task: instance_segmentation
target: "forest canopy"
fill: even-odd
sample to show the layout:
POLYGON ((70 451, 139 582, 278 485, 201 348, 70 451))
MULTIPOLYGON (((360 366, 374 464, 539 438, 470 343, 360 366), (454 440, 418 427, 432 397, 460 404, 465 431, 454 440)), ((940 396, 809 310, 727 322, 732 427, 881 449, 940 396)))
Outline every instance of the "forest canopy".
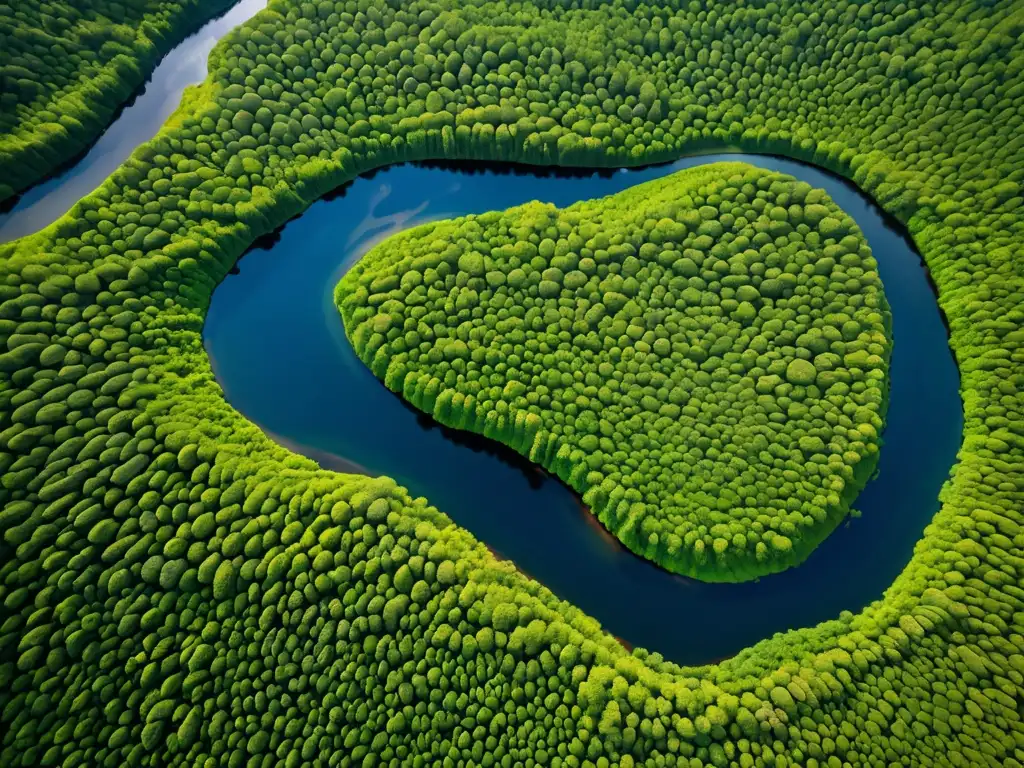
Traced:
MULTIPOLYGON (((897 765, 1021 767, 1024 582, 1024 333, 1024 18, 1016 0, 714 3, 272 0, 269 8, 222 41, 211 57, 209 78, 159 133, 53 227, 0 249, 0 756, 3 765, 443 765, 880 767, 897 765), (965 438, 936 512, 902 574, 873 605, 763 641, 719 664, 684 670, 641 648, 629 653, 588 617, 494 557, 465 530, 391 481, 330 473, 276 445, 226 403, 202 346, 202 322, 211 293, 251 243, 361 171, 404 160, 488 158, 563 165, 639 165, 727 144, 812 161, 850 178, 910 231, 934 279, 961 374, 965 438)), ((695 615, 693 632, 716 631, 695 615)))

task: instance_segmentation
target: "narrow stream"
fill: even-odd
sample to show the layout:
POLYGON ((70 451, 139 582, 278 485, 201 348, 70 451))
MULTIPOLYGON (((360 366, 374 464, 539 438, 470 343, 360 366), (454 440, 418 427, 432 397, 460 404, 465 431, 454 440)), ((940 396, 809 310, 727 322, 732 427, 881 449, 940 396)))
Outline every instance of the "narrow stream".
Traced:
POLYGON ((957 371, 926 271, 911 243, 854 185, 813 166, 772 156, 720 154, 686 158, 668 166, 591 173, 488 166, 400 165, 363 177, 320 202, 248 253, 214 294, 204 330, 205 344, 229 402, 278 442, 335 470, 388 475, 440 508, 504 558, 598 619, 610 633, 683 664, 700 664, 732 655, 746 646, 784 630, 810 626, 877 600, 908 562, 922 531, 939 507, 938 494, 954 462, 963 425, 957 371), (402 229, 433 219, 500 209, 538 198, 561 206, 612 193, 673 171, 720 160, 738 160, 787 173, 824 189, 859 223, 876 257, 892 312, 895 343, 891 369, 891 399, 878 474, 854 504, 864 516, 844 522, 803 564, 788 571, 743 584, 708 584, 675 576, 628 552, 587 512, 572 492, 517 455, 483 439, 439 427, 388 391, 352 353, 331 297, 336 281, 373 243, 402 229))
POLYGON ((205 79, 209 54, 218 40, 267 6, 267 0, 240 0, 223 14, 211 20, 165 55, 139 93, 121 109, 116 119, 88 150, 68 168, 23 192, 10 208, 0 213, 0 244, 41 230, 62 216, 80 199, 94 190, 141 144, 151 139, 180 103, 184 89, 205 79))

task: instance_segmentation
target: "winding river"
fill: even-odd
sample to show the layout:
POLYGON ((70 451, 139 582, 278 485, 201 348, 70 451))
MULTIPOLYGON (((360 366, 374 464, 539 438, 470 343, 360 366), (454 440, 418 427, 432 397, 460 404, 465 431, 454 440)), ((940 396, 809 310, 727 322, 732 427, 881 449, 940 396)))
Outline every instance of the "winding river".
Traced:
POLYGON ((266 7, 268 0, 240 0, 221 15, 209 21, 165 55, 144 85, 119 112, 117 117, 86 152, 70 165, 46 180, 25 191, 0 213, 0 244, 38 231, 62 216, 80 199, 98 187, 139 145, 152 138, 180 103, 184 88, 205 80, 209 53, 222 37, 266 7))
POLYGON ((278 442, 335 470, 390 476, 427 499, 517 567, 589 613, 628 645, 640 645, 683 664, 700 664, 726 657, 776 632, 813 625, 878 599, 910 559, 916 540, 938 508, 938 494, 954 462, 963 424, 957 372, 927 274, 910 241, 854 185, 812 166, 772 156, 717 154, 686 158, 668 166, 584 173, 472 165, 400 165, 363 177, 320 202, 248 252, 214 294, 204 330, 205 344, 228 401, 278 442), (561 205, 612 193, 673 171, 719 160, 738 160, 787 173, 824 189, 860 224, 876 257, 893 314, 894 348, 891 370, 891 396, 878 473, 854 504, 863 516, 843 523, 801 566, 745 584, 709 584, 672 575, 625 550, 581 505, 574 493, 519 456, 484 439, 440 427, 389 392, 353 354, 332 301, 333 288, 342 275, 374 243, 402 229, 434 219, 498 209, 537 199, 561 205))
MULTIPOLYGON (((389 475, 430 501, 520 569, 593 616, 628 645, 644 646, 682 664, 701 664, 726 657, 779 631, 812 625, 875 601, 905 566, 922 531, 937 510, 939 492, 955 459, 963 424, 957 372, 927 274, 909 240, 854 185, 810 165, 770 156, 719 154, 686 158, 671 165, 635 170, 582 172, 472 165, 400 165, 362 177, 324 199, 251 250, 215 292, 204 330, 205 343, 229 402, 280 443, 335 470, 389 475), (790 174, 825 189, 858 222, 874 252, 892 309, 895 343, 891 369, 891 397, 878 474, 855 502, 863 516, 845 522, 798 568, 743 584, 709 584, 675 576, 630 553, 598 524, 570 490, 511 451, 484 439, 442 428, 409 407, 374 378, 349 347, 332 300, 333 286, 373 243, 404 228, 433 219, 504 208, 538 198, 561 206, 612 193, 680 169, 714 161, 737 159, 790 174)), ((21 195, 0 217, 0 243, 37 231, 63 215, 76 201, 100 184, 138 145, 152 137, 178 104, 184 87, 205 77, 207 55, 219 38, 266 6, 266 0, 242 0, 168 53, 146 85, 95 144, 71 166, 21 195)))

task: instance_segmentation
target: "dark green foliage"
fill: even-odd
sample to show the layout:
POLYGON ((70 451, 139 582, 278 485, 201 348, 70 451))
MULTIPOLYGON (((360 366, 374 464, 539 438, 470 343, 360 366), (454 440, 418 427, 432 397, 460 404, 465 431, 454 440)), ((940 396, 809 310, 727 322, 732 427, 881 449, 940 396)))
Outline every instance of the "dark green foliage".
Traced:
MULTIPOLYGON (((210 81, 194 91, 165 130, 45 233, 0 249, 0 764, 7 765, 489 765, 883 766, 1020 767, 1024 559, 1024 362, 1024 218, 1024 47, 1019 3, 771 2, 753 4, 475 3, 274 0, 270 9, 227 39, 213 55, 210 81), (500 562, 440 514, 388 482, 325 472, 277 447, 226 404, 201 346, 202 315, 213 289, 247 245, 359 170, 415 157, 484 157, 581 164, 640 163, 728 142, 812 160, 851 178, 909 227, 935 279, 962 374, 966 438, 938 511, 904 572, 879 601, 856 614, 769 639, 718 665, 683 671, 640 649, 630 655, 585 616, 500 562), (68 404, 64 416, 38 412, 53 401, 68 404), (248 134, 234 126, 242 110, 253 116, 248 134)), ((770 299, 786 290, 781 283, 758 289, 770 299)), ((692 631, 715 632, 695 615, 692 631)))
POLYGON ((507 211, 427 225, 391 238, 371 251, 340 283, 334 295, 357 353, 388 386, 447 425, 477 431, 508 444, 560 476, 582 494, 589 507, 627 546, 676 572, 712 580, 737 580, 780 570, 802 559, 840 520, 875 466, 887 392, 888 310, 871 254, 856 225, 821 192, 788 177, 736 163, 701 167, 562 211, 537 202, 507 211))
POLYGON ((170 48, 213 16, 233 4, 233 0, 73 0, 14 0, 0 4, 0 202, 34 183, 80 152, 102 132, 119 106, 134 92, 170 48))

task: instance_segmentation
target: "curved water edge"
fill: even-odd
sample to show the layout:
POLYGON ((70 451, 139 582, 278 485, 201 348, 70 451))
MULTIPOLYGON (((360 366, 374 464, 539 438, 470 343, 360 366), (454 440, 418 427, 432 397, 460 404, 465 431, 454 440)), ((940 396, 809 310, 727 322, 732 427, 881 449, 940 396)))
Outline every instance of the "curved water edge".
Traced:
POLYGON ((268 0, 239 0, 234 5, 202 26, 165 55, 138 92, 120 109, 109 126, 84 153, 47 179, 24 191, 0 212, 0 244, 37 232, 60 218, 79 200, 104 182, 132 153, 139 145, 152 138, 178 107, 186 87, 203 81, 207 74, 207 63, 210 52, 221 38, 266 7, 268 0))
POLYGON ((285 446, 313 458, 326 468, 389 476, 438 507, 502 557, 599 620, 610 634, 684 664, 701 664, 726 657, 780 631, 811 626, 877 600, 910 559, 915 543, 939 506, 938 495, 955 460, 963 424, 957 372, 928 273, 906 234, 849 181, 810 165, 776 156, 723 153, 692 156, 665 166, 589 172, 510 167, 428 164, 394 166, 360 177, 253 247, 213 295, 204 330, 204 343, 230 404, 285 446), (338 280, 372 244, 402 229, 434 219, 500 209, 537 199, 561 206, 612 193, 680 169, 720 160, 738 160, 790 174, 824 190, 859 223, 877 260, 893 316, 894 347, 887 426, 877 474, 854 503, 864 516, 844 522, 800 567, 744 584, 709 584, 675 576, 630 553, 583 508, 575 494, 521 457, 484 439, 440 428, 389 392, 353 354, 331 296, 338 280))

